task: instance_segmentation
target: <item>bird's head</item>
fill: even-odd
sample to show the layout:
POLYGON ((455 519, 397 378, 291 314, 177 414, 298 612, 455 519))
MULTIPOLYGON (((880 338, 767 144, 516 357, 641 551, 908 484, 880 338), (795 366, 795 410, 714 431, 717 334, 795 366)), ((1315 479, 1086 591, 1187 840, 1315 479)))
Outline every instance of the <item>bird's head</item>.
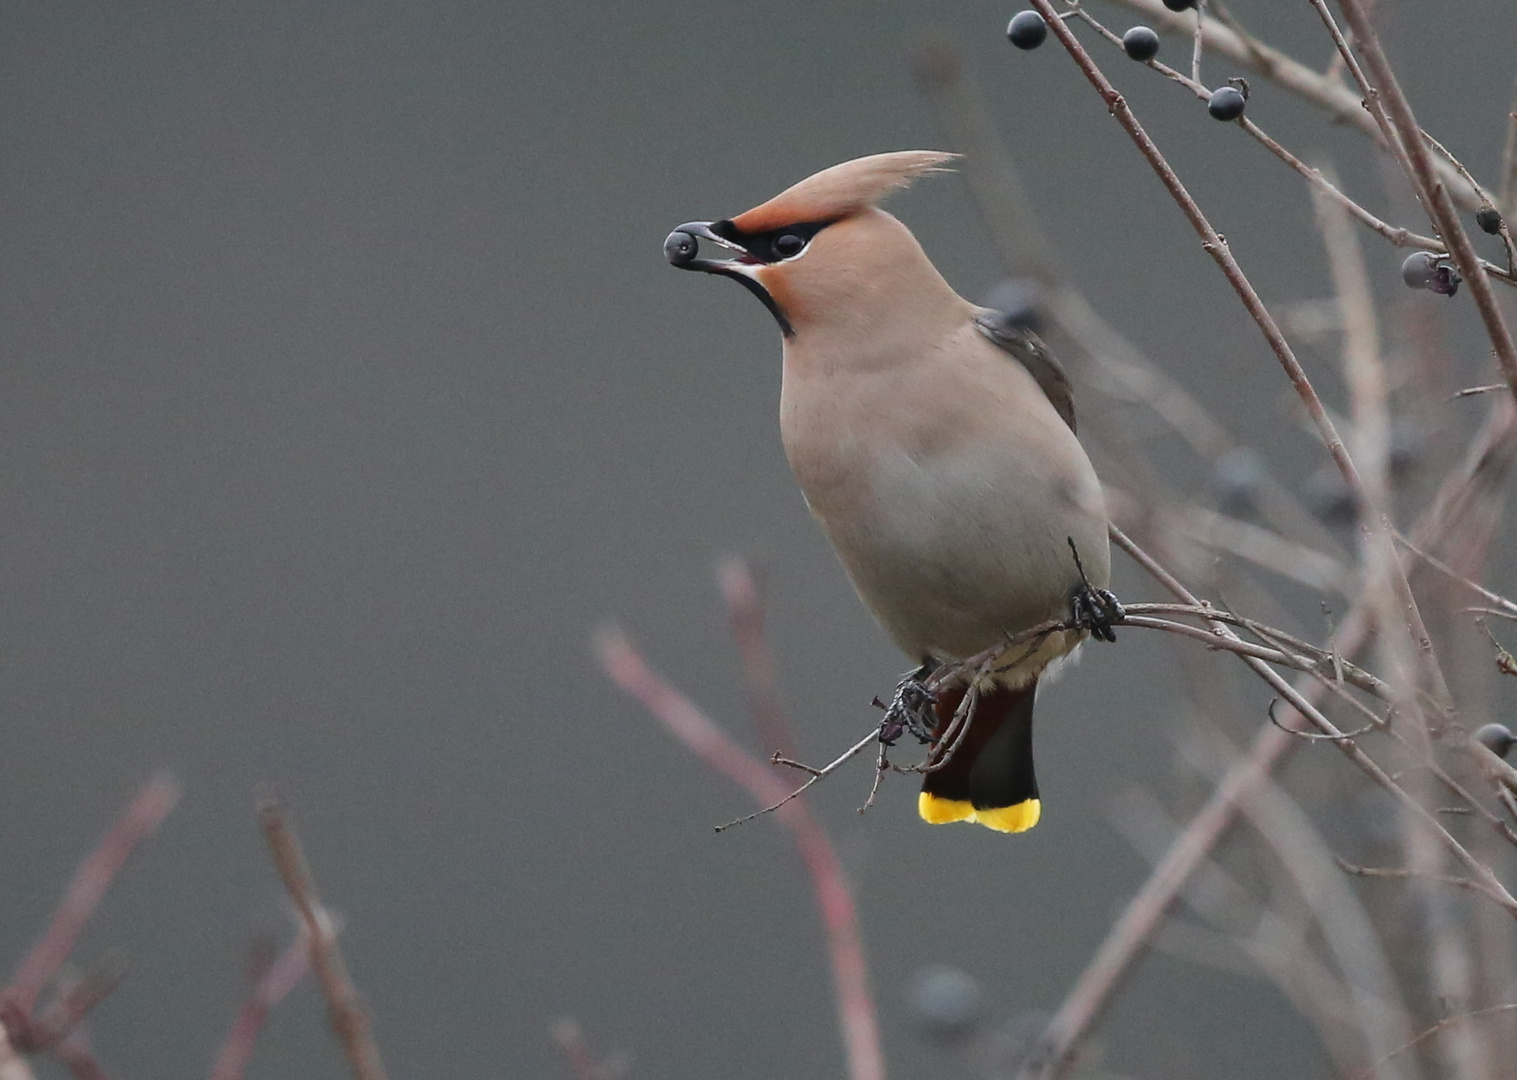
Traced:
POLYGON ((899 221, 876 206, 885 196, 908 185, 918 175, 940 171, 958 155, 933 151, 902 151, 854 159, 819 172, 758 206, 727 220, 681 224, 665 240, 665 255, 674 267, 730 276, 752 291, 771 311, 787 339, 817 320, 866 318, 871 308, 898 303, 914 290, 943 284, 911 233, 899 221), (700 257, 702 240, 735 253, 725 260, 700 257))

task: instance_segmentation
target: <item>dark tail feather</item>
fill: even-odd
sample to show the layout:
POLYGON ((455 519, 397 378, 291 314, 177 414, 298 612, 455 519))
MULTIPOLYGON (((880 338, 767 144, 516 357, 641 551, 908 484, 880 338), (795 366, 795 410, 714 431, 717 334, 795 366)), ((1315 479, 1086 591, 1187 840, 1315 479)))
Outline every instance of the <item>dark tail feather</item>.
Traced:
MULTIPOLYGON (((931 824, 970 820, 1003 832, 1022 832, 1037 824, 1041 809, 1032 755, 1032 718, 1036 681, 1018 689, 995 687, 982 692, 964 737, 941 768, 926 774, 919 802, 919 815, 931 824)), ((951 748, 943 738, 966 690, 939 690, 935 733, 941 740, 934 748, 929 760, 934 764, 951 748)))

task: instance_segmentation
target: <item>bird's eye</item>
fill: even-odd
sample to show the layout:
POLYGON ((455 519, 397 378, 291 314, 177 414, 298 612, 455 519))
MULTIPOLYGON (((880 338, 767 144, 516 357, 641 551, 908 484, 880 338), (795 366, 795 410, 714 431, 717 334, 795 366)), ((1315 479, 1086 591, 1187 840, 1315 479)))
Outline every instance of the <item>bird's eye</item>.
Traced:
POLYGON ((772 248, 778 259, 787 259, 797 255, 804 249, 807 243, 807 236, 794 232, 784 232, 776 236, 772 243, 772 248))

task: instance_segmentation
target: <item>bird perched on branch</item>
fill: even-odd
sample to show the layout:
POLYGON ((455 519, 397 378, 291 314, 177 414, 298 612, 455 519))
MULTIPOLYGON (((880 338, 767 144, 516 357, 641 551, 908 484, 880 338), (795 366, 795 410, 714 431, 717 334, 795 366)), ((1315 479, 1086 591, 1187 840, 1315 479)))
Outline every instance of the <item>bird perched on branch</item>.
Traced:
POLYGON ((918 812, 928 822, 972 821, 1008 833, 1036 825, 1042 809, 1032 761, 1032 710, 1039 678, 1091 631, 1108 638, 1121 609, 1109 592, 1107 520, 1100 483, 1076 435, 1070 388, 1063 371, 1036 336, 959 297, 938 272, 907 227, 876 204, 920 175, 940 171, 956 155, 909 150, 861 158, 826 169, 732 219, 682 224, 666 240, 665 253, 675 267, 730 276, 755 294, 775 317, 784 338, 780 428, 792 471, 861 598, 898 645, 922 667, 901 685, 933 703, 923 733, 932 743, 918 812), (971 694, 967 676, 925 693, 921 681, 941 664, 967 659, 1043 622, 1069 618, 1073 610, 1080 626, 1013 647, 981 671, 971 694), (733 253, 726 260, 699 257, 702 241, 733 253))

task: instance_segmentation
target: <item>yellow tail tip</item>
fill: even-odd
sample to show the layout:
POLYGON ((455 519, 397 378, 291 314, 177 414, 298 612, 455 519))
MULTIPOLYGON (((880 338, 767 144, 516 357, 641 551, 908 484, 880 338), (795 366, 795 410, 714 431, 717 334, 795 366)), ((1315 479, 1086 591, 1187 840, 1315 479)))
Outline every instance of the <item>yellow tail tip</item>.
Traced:
POLYGON ((1008 807, 977 809, 967 800, 945 799, 923 791, 919 796, 919 816, 928 824, 943 824, 962 821, 976 823, 1000 832, 1015 833, 1027 831, 1037 824, 1041 815, 1040 799, 1030 799, 1008 807))

